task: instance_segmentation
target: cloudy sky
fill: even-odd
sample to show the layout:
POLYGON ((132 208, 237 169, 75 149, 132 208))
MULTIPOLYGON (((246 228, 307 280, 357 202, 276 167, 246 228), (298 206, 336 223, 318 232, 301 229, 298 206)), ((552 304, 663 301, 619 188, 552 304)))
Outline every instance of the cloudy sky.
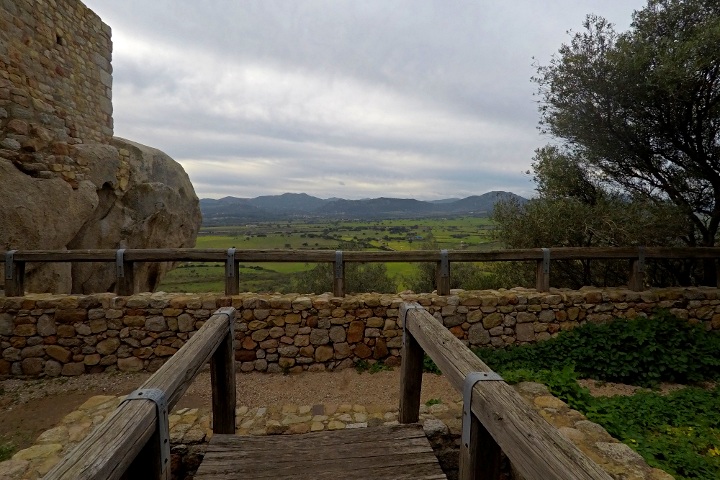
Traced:
POLYGON ((534 186, 523 172, 529 168, 533 151, 550 140, 538 134, 533 61, 545 64, 568 37, 567 30, 579 30, 586 13, 598 13, 623 30, 628 29, 632 11, 643 7, 644 0, 305 0, 83 0, 113 29, 114 106, 115 134, 164 150, 186 168, 199 197, 250 197, 288 192, 354 199, 385 196, 426 199, 468 196, 494 190, 506 190, 530 197, 534 186))

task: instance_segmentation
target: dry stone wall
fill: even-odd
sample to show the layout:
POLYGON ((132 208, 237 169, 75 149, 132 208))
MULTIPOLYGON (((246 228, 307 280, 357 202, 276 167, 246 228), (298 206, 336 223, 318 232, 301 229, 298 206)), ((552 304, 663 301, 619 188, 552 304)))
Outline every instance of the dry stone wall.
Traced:
POLYGON ((98 16, 78 0, 0 0, 0 157, 11 161, 23 172, 38 178, 51 178, 60 177, 75 187, 87 174, 88 168, 75 156, 74 145, 86 143, 109 144, 113 134, 112 103, 111 30, 98 16))
POLYGON ((382 361, 389 365, 399 365, 402 340, 402 326, 398 314, 402 301, 415 301, 421 304, 454 334, 470 346, 500 346, 541 341, 586 322, 605 322, 613 318, 631 318, 648 315, 658 308, 668 309, 677 316, 711 330, 720 330, 720 290, 715 288, 665 289, 637 292, 621 289, 552 290, 548 293, 519 288, 499 291, 452 291, 448 297, 431 294, 405 294, 393 295, 365 294, 341 298, 328 295, 264 295, 247 293, 235 296, 209 295, 186 295, 159 293, 120 297, 110 293, 83 296, 39 295, 0 299, 0 375, 25 376, 69 376, 115 369, 126 371, 155 371, 190 338, 219 307, 232 306, 237 309, 235 355, 240 371, 290 372, 334 370, 352 367, 357 361, 382 361))

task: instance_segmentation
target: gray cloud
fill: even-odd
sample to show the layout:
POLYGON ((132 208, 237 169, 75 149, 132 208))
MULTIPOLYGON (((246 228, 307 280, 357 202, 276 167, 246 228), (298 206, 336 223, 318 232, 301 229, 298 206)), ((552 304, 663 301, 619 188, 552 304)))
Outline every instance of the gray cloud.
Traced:
POLYGON ((185 166, 200 197, 243 196, 302 191, 323 197, 359 198, 386 195, 431 199, 476 194, 501 188, 530 196, 533 187, 525 174, 535 149, 548 141, 536 132, 537 114, 531 81, 533 57, 544 64, 567 38, 566 30, 579 28, 586 13, 599 13, 626 29, 633 9, 644 5, 640 0, 560 0, 549 4, 530 0, 484 2, 435 0, 289 0, 123 1, 85 0, 113 29, 115 134, 163 149, 185 166))

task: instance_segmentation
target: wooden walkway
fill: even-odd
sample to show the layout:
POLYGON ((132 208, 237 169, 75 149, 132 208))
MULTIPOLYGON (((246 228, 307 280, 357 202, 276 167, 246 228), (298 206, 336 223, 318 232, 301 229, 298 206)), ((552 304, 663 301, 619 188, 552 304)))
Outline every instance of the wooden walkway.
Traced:
POLYGON ((327 431, 297 435, 243 437, 232 435, 213 435, 203 461, 193 479, 198 480, 279 479, 446 479, 421 426, 417 424, 409 424, 387 427, 376 427, 327 431))

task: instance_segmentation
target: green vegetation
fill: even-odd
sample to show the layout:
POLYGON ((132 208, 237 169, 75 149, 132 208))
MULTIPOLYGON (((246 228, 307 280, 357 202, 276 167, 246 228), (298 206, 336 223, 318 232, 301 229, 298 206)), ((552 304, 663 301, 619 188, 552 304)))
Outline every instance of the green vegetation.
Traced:
POLYGON ((579 374, 595 379, 644 386, 653 386, 663 381, 681 383, 687 383, 720 378, 720 336, 662 311, 650 318, 622 319, 602 324, 587 323, 582 326, 530 347, 518 346, 502 349, 478 349, 477 354, 492 367, 499 366, 504 370, 537 369, 559 370, 572 365, 579 374))
MULTIPOLYGON (((583 25, 546 65, 538 65, 534 81, 538 87, 541 131, 553 137, 551 144, 537 150, 532 170, 539 197, 523 205, 509 203, 494 210, 501 240, 508 248, 616 246, 714 246, 720 239, 720 154, 718 128, 720 120, 720 57, 716 54, 720 36, 720 4, 715 0, 649 0, 645 7, 634 12, 630 30, 616 33, 613 25, 600 16, 588 15, 583 25)), ((552 286, 576 288, 583 285, 619 285, 628 278, 624 262, 591 261, 553 261, 552 286)), ((715 262, 662 261, 649 263, 648 278, 652 285, 691 284, 713 285, 717 282, 715 262)), ((531 274, 526 265, 506 266, 505 273, 515 277, 514 284, 527 285, 531 274)))
POLYGON ((15 445, 9 442, 7 443, 0 444, 0 462, 7 460, 11 458, 15 451, 15 445))
POLYGON ((610 434, 624 442, 643 456, 649 464, 663 469, 680 479, 720 479, 720 385, 710 389, 687 387, 667 395, 644 391, 632 396, 594 397, 577 383, 578 376, 645 386, 656 385, 658 381, 693 382, 716 380, 720 377, 720 336, 661 312, 650 319, 620 320, 601 325, 587 324, 542 343, 500 350, 478 349, 475 353, 509 382, 536 381, 546 384, 552 393, 583 413, 591 420, 604 426, 610 434))
POLYGON ((429 356, 425 353, 423 360, 423 372, 428 373, 433 373, 437 375, 441 375, 442 373, 439 368, 429 356))
POLYGON ((376 361, 372 363, 366 360, 362 359, 355 362, 355 370, 361 374, 368 371, 371 375, 382 371, 391 371, 392 367, 388 366, 382 361, 376 361))
MULTIPOLYGON (((498 248, 494 238, 494 225, 488 218, 459 217, 455 218, 370 221, 288 222, 272 222, 238 226, 203 227, 195 248, 282 249, 362 250, 383 251, 422 249, 431 238, 433 249, 481 249, 498 248)), ((321 293, 332 290, 332 269, 330 264, 278 263, 241 264, 241 289, 245 291, 276 292, 321 293)), ((407 263, 389 263, 385 264, 346 264, 347 291, 372 291, 392 293, 421 285, 417 278, 424 275, 416 265, 407 263)), ((189 262, 181 265, 167 275, 160 287, 164 292, 220 292, 224 290, 224 264, 189 262)), ((465 278, 466 288, 477 288, 462 264, 453 265, 453 278, 465 278)), ((472 274, 481 277, 487 274, 480 268, 473 268, 472 274)))
POLYGON ((443 403, 441 399, 432 398, 434 399, 429 399, 429 400, 425 402, 425 405, 429 407, 433 405, 439 404, 443 403))

